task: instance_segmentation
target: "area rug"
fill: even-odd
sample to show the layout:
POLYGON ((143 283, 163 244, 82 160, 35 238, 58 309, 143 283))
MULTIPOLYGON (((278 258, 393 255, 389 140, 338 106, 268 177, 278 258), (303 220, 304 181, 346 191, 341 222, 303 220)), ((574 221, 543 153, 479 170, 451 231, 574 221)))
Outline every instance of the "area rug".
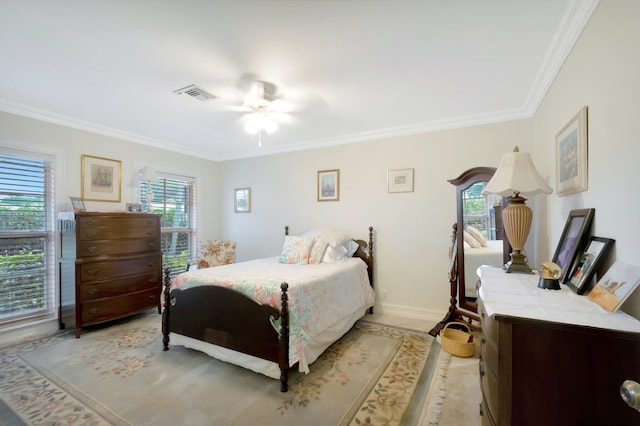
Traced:
POLYGON ((279 393, 279 381, 214 359, 197 351, 174 345, 167 353, 162 351, 159 315, 150 315, 84 333, 79 340, 68 333, 0 350, 0 425, 216 425, 239 424, 279 425, 288 424, 323 425, 405 425, 424 424, 433 409, 437 419, 438 391, 446 366, 446 358, 434 338, 425 333, 362 321, 331 347, 312 365, 310 375, 291 371, 289 393, 279 393))

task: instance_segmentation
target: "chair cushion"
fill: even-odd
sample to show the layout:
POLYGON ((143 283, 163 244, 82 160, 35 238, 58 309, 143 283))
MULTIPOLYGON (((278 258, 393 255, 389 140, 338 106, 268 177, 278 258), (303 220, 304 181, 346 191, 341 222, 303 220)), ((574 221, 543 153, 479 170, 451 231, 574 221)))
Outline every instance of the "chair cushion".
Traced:
POLYGON ((201 268, 211 267, 233 263, 235 263, 236 257, 236 241, 215 241, 209 240, 200 243, 200 257, 198 261, 198 267, 201 268))

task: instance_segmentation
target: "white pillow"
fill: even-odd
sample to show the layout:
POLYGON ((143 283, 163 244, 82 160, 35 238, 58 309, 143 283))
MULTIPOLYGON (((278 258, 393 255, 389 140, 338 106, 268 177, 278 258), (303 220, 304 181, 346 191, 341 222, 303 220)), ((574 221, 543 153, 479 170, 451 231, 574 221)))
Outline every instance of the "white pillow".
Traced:
POLYGON ((343 244, 352 238, 345 232, 341 230, 333 228, 318 228, 307 231, 301 235, 304 237, 309 237, 318 238, 322 237, 327 240, 328 244, 335 248, 343 244))
POLYGON ((359 244, 354 241, 355 240, 350 239, 350 240, 344 243, 343 245, 346 249, 347 251, 346 256, 348 257, 352 257, 359 247, 359 244))
POLYGON ((465 230, 463 234, 464 236, 464 242, 468 243, 472 248, 480 248, 481 246, 480 242, 475 239, 470 233, 465 230))
POLYGON ((332 263, 342 261, 347 258, 347 249, 343 246, 333 247, 329 244, 326 249, 322 259, 322 263, 332 263))
POLYGON ((477 229, 475 227, 471 226, 467 226, 466 231, 479 242, 482 247, 487 247, 487 241, 483 234, 477 229))
POLYGON ((308 264, 311 248, 314 242, 314 239, 310 237, 290 236, 286 236, 281 254, 279 258, 279 263, 296 264, 308 264))

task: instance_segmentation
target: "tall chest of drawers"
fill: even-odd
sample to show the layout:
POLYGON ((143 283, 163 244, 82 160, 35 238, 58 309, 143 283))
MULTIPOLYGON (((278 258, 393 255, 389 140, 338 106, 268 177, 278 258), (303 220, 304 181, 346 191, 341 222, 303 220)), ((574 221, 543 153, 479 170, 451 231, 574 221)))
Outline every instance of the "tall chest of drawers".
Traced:
POLYGON ((60 307, 60 328, 74 328, 76 337, 80 337, 82 327, 105 322, 155 308, 161 311, 162 257, 160 239, 160 215, 140 213, 117 213, 77 212, 74 220, 61 221, 60 228, 61 255, 60 259, 59 278, 61 300, 60 307))
POLYGON ((620 387, 626 379, 640 380, 640 321, 620 312, 610 314, 583 296, 579 296, 563 285, 561 290, 545 290, 537 287, 537 275, 507 274, 499 268, 481 267, 478 311, 482 329, 479 369, 482 394, 482 425, 640 425, 640 413, 627 406, 620 396, 620 387))

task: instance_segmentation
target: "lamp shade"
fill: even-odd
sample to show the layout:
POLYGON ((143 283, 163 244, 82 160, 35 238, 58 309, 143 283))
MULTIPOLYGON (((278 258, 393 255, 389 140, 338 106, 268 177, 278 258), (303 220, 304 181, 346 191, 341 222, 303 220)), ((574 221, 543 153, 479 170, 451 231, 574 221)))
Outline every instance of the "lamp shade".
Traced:
POLYGON ((143 181, 152 181, 157 179, 157 175, 156 170, 149 166, 147 166, 143 169, 141 179, 143 181))
POLYGON ((484 195, 495 194, 505 197, 511 196, 517 192, 524 195, 551 194, 553 190, 540 175, 536 169, 532 161, 529 153, 520 152, 516 145, 514 152, 503 155, 501 162, 494 175, 485 187, 481 193, 484 195))

